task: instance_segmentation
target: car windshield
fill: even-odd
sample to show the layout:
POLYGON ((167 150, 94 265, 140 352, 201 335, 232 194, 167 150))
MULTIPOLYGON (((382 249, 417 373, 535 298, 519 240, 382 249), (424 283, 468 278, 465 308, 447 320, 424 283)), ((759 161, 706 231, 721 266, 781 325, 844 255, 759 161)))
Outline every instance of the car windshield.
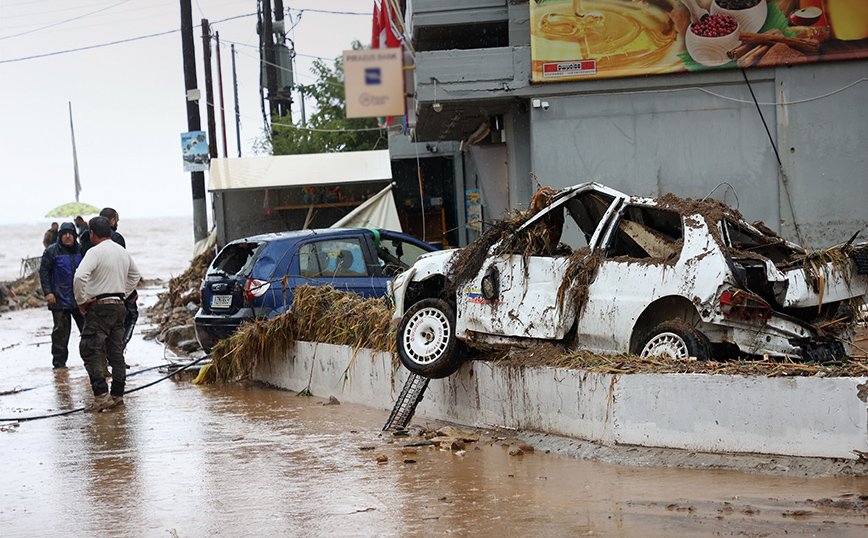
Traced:
POLYGON ((215 274, 225 276, 235 276, 243 273, 255 260, 264 243, 247 242, 229 244, 221 250, 219 254, 212 263, 208 274, 215 274))

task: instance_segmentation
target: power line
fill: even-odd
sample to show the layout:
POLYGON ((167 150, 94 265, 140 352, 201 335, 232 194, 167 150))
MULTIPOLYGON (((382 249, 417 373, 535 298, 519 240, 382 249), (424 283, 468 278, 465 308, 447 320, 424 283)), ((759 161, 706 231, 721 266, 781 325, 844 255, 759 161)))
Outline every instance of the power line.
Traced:
POLYGON ((300 13, 308 12, 317 13, 330 14, 341 15, 364 16, 370 17, 374 14, 371 12, 348 12, 334 11, 314 9, 306 8, 300 9, 292 8, 288 8, 287 11, 297 11, 300 13))
MULTIPOLYGON (((180 32, 180 29, 173 30, 126 39, 100 44, 42 54, 5 60, 0 60, 0 64, 5 63, 10 63, 29 60, 42 58, 105 47, 152 38, 176 33, 180 32)), ((219 23, 246 17, 254 16, 257 14, 250 14, 240 15, 219 20, 213 23, 219 23)), ((201 28, 201 24, 194 27, 201 28)))
POLYGON ((131 0, 123 0, 117 3, 80 16, 58 22, 45 26, 31 30, 8 36, 0 37, 1 40, 17 37, 44 30, 74 21, 79 20, 104 11, 114 8, 130 1, 131 0))

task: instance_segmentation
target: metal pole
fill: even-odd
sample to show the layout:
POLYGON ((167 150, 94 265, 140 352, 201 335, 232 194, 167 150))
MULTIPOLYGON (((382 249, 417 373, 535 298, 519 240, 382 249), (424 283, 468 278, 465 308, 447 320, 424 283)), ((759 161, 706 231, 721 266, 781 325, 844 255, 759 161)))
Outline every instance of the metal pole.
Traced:
MULTIPOLYGON (((182 48, 185 88, 187 92, 186 100, 188 127, 189 132, 201 130, 198 100, 191 98, 190 91, 197 89, 197 83, 193 34, 191 0, 180 0, 181 14, 181 26, 182 48)), ((205 201, 205 193, 204 172, 191 172, 191 180, 193 207, 194 240, 197 242, 207 237, 207 209, 205 201)))
POLYGON ((225 103, 223 91, 222 67, 219 36, 219 32, 215 32, 215 40, 217 52, 218 84, 218 91, 220 100, 221 129, 223 145, 223 156, 228 158, 225 112, 225 103))
POLYGON ((240 112, 238 94, 238 89, 236 68, 234 43, 231 46, 233 84, 235 107, 235 117, 236 133, 238 156, 240 159, 242 155, 240 133, 240 112))
POLYGON ((277 101, 277 70, 273 28, 273 14, 270 0, 264 0, 263 18, 264 22, 264 30, 262 36, 264 40, 264 56, 266 76, 266 82, 268 93, 267 98, 269 102, 270 118, 273 123, 275 118, 280 118, 277 101))
POLYGON ((212 75, 211 70, 211 43, 210 26, 207 19, 201 19, 202 29, 203 46, 206 93, 206 104, 208 127, 209 151, 211 158, 217 158, 216 125, 214 105, 212 75))
MULTIPOLYGON (((280 42, 276 42, 275 51, 277 46, 281 46, 285 44, 284 12, 283 4, 283 0, 274 0, 274 18, 280 29, 280 34, 281 38, 280 42)), ((284 99, 282 95, 276 102, 280 117, 286 117, 291 124, 291 100, 284 99)), ((284 69, 283 65, 275 68, 275 75, 278 69, 284 69)), ((275 62, 277 62, 277 58, 275 55, 275 62)), ((277 80, 275 83, 275 87, 277 87, 277 80)))

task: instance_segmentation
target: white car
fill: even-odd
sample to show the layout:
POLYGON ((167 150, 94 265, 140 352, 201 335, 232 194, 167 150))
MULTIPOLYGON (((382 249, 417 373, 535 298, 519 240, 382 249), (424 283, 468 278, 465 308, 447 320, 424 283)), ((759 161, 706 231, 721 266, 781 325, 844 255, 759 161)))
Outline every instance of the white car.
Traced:
POLYGON ((655 199, 627 195, 597 183, 585 183, 535 197, 537 209, 524 212, 524 223, 511 230, 516 220, 502 222, 506 228, 492 227, 468 248, 428 253, 392 282, 391 295, 396 307, 392 323, 398 326, 397 349, 403 364, 412 372, 430 378, 446 377, 459 368, 465 357, 460 342, 474 348, 526 347, 544 341, 558 341, 568 348, 606 354, 631 353, 647 356, 695 357, 700 360, 755 355, 823 362, 844 358, 851 350, 857 313, 868 290, 868 243, 849 243, 815 254, 784 240, 760 224, 747 224, 738 212, 715 200, 684 200, 670 194, 655 199), (571 249, 561 239, 574 241, 571 249))

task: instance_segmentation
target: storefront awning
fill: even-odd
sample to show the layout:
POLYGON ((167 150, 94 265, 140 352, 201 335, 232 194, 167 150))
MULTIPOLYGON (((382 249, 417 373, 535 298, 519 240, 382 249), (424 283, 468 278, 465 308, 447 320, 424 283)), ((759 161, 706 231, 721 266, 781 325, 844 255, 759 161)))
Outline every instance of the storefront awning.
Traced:
POLYGON ((256 189, 326 185, 367 182, 388 182, 392 179, 389 150, 384 150, 335 153, 309 154, 226 159, 211 159, 208 190, 212 192, 217 191, 241 189, 256 189))

